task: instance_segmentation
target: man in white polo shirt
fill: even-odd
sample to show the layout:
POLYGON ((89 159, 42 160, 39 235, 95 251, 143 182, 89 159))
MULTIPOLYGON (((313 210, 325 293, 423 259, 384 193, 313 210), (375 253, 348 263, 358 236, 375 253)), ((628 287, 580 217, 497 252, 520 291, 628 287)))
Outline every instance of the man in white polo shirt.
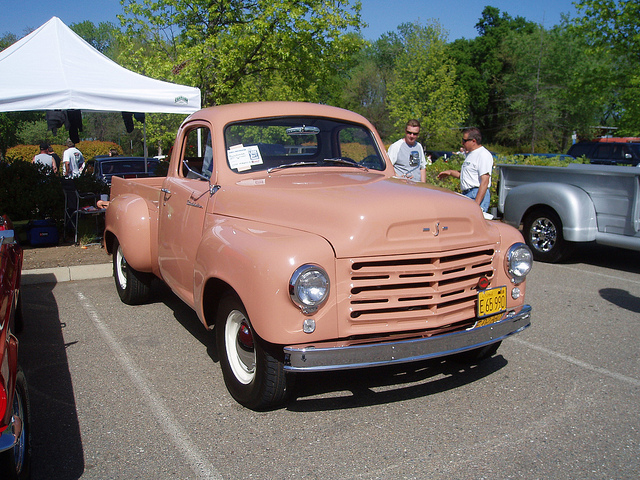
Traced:
POLYGON ((460 171, 454 170, 447 170, 439 173, 438 178, 443 178, 447 176, 452 176, 460 179, 461 190, 462 194, 474 200, 481 208, 483 212, 487 212, 490 202, 490 193, 491 175, 493 164, 493 155, 481 144, 482 140, 482 136, 478 128, 473 127, 463 130, 462 143, 464 149, 467 153, 466 158, 462 166, 460 171))

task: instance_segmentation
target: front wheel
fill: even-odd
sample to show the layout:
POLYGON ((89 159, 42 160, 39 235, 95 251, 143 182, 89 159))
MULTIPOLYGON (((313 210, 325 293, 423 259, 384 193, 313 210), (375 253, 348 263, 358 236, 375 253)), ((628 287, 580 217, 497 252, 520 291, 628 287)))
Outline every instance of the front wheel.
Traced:
POLYGON ((122 248, 118 241, 115 239, 113 249, 113 271, 117 292, 123 303, 130 305, 136 305, 146 302, 150 294, 153 277, 152 274, 137 271, 129 266, 124 256, 122 248))
POLYGON ((11 406, 13 416, 21 420, 22 430, 16 443, 13 448, 0 453, 0 479, 21 480, 30 478, 31 454, 31 434, 29 398, 25 376, 20 368, 17 374, 15 392, 13 402, 11 406))
POLYGON ((564 239, 562 223, 558 215, 551 209, 544 208, 535 210, 527 214, 523 221, 523 233, 526 242, 532 251, 534 259, 544 262, 554 263, 559 261, 566 256, 567 249, 567 245, 564 239))
POLYGON ((286 378, 282 362, 270 354, 266 345, 254 332, 244 307, 238 297, 234 295, 227 295, 220 302, 215 326, 217 347, 224 379, 228 390, 235 400, 247 408, 258 410, 278 405, 286 399, 287 393, 286 378))

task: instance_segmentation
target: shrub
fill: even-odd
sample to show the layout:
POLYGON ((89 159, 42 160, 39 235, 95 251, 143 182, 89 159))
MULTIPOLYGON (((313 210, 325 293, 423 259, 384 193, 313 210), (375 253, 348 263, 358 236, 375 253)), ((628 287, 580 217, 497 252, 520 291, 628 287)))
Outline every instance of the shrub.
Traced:
POLYGON ((122 148, 117 144, 113 142, 103 141, 83 141, 76 144, 76 148, 78 148, 82 153, 85 159, 88 160, 93 158, 98 155, 108 155, 111 148, 113 148, 117 150, 119 154, 122 154, 123 152, 122 148))
POLYGON ((36 145, 18 145, 7 149, 6 158, 9 159, 19 160, 31 162, 34 156, 40 153, 40 148, 36 145))
MULTIPOLYGON (((117 150, 121 155, 123 152, 122 148, 117 144, 113 142, 103 141, 82 141, 75 145, 82 153, 86 160, 91 159, 98 155, 108 155, 112 148, 117 150)), ((33 158, 40 150, 38 145, 19 145, 7 149, 6 157, 10 159, 26 161, 30 162, 33 158)), ((68 147, 65 145, 56 145, 52 145, 54 152, 62 158, 64 152, 68 147)))
MULTIPOLYGON (((56 221, 61 229, 64 221, 64 195, 60 176, 53 174, 52 169, 44 165, 18 160, 0 162, 0 212, 9 216, 12 221, 43 219, 52 219, 56 221)), ((98 181, 88 172, 73 180, 79 192, 108 193, 108 187, 98 181)))
MULTIPOLYGON (((498 197, 497 188, 499 177, 498 164, 514 164, 548 166, 566 166, 570 163, 584 163, 585 159, 576 159, 573 161, 568 161, 560 157, 546 157, 514 155, 496 155, 494 162, 494 170, 492 176, 491 189, 491 206, 497 206, 498 202, 498 197)), ((447 177, 441 180, 437 178, 439 172, 450 169, 459 171, 464 160, 463 156, 453 155, 446 160, 439 159, 426 167, 426 177, 427 183, 449 189, 460 193, 460 186, 459 179, 452 177, 447 177)))
POLYGON ((0 212, 7 215, 14 221, 51 218, 57 220, 63 219, 64 197, 59 177, 54 175, 50 167, 25 161, 14 161, 12 162, 0 162, 0 212))

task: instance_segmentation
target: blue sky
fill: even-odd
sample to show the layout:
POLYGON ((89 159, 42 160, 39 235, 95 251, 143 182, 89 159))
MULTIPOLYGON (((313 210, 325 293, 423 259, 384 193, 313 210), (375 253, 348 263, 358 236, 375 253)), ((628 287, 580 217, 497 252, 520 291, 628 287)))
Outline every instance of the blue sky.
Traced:
MULTIPOLYGON (((474 27, 486 5, 491 5, 513 16, 522 16, 528 20, 541 24, 548 28, 560 22, 561 14, 567 13, 575 17, 576 11, 572 0, 546 0, 524 1, 502 0, 464 0, 460 1, 446 0, 362 0, 362 18, 370 25, 362 31, 366 39, 374 40, 384 33, 395 30, 401 23, 417 21, 424 24, 436 19, 449 33, 449 40, 460 38, 474 38, 477 33, 474 27)), ((13 33, 20 37, 24 35, 25 31, 35 29, 55 15, 68 25, 88 20, 97 24, 104 21, 118 23, 116 16, 122 11, 119 0, 0 0, 0 37, 6 33, 13 33)))

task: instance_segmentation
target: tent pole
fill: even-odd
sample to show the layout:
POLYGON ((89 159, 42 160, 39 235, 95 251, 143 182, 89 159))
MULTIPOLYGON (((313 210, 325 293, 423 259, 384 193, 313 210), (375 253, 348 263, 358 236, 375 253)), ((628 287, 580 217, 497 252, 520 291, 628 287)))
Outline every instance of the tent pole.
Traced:
POLYGON ((145 158, 148 157, 147 141, 146 128, 146 122, 147 121, 143 122, 144 141, 144 156, 145 158))

